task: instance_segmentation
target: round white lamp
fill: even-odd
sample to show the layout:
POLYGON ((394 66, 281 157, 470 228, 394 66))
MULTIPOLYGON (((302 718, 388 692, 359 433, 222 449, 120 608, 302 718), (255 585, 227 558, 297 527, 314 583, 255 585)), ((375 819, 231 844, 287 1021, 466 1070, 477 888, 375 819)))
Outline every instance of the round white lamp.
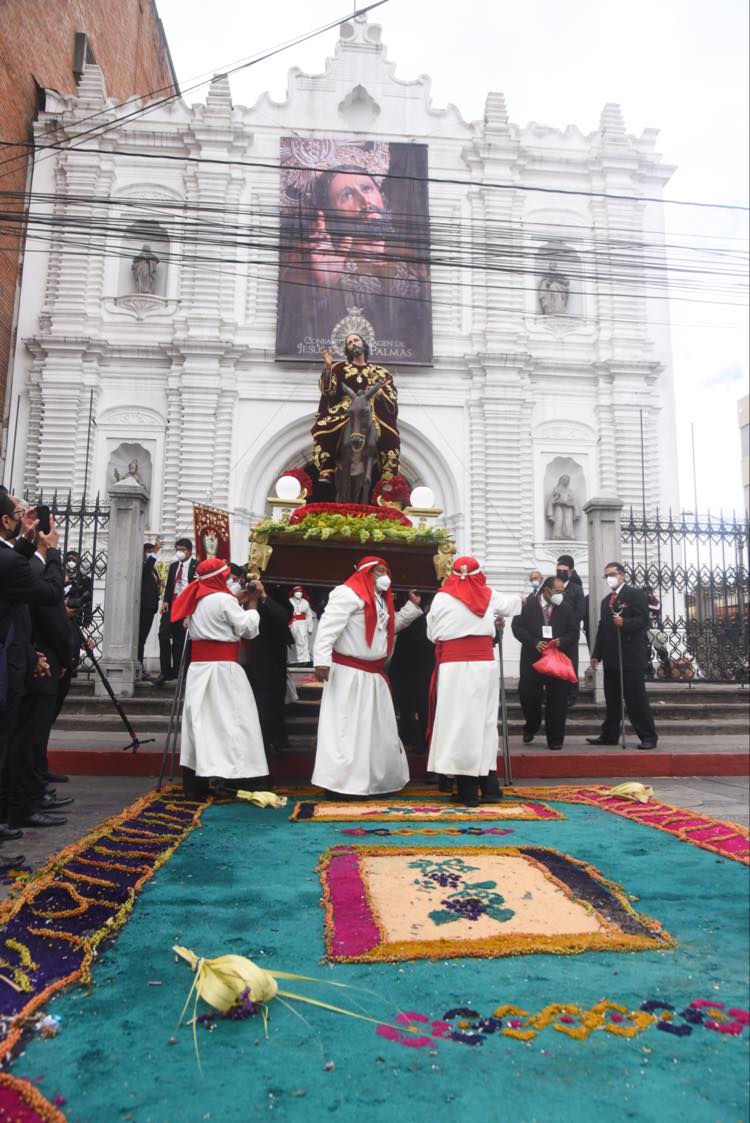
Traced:
POLYGON ((283 476, 278 479, 275 487, 277 497, 288 502, 298 498, 302 490, 300 482, 294 477, 290 476, 283 476))
POLYGON ((412 508, 423 509, 429 509, 433 508, 434 502, 434 493, 429 487, 423 486, 417 486, 411 493, 410 500, 412 508))

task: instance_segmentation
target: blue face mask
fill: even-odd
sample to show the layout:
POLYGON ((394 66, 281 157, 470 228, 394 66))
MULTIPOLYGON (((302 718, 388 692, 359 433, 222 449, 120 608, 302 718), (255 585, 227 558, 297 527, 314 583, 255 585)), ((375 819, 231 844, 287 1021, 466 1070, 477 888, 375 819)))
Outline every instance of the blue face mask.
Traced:
POLYGON ((535 590, 538 589, 541 583, 538 579, 532 579, 530 583, 532 588, 535 590))

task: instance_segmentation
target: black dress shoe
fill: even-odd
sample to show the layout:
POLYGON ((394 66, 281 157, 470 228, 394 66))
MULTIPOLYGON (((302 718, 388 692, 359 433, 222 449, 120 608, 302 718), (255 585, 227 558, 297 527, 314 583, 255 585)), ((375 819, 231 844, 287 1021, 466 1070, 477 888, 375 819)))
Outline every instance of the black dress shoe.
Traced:
POLYGON ((40 811, 33 813, 21 822, 21 826, 30 828, 37 827, 54 827, 64 825, 68 820, 64 817, 55 815, 51 815, 40 811))
POLYGON ((637 748, 640 750, 651 750, 657 748, 657 740, 644 740, 638 744, 637 748))
POLYGON ((588 744, 595 745, 617 745, 619 741, 614 741, 608 740, 600 736, 592 738, 588 737, 587 736, 586 740, 588 744))
POLYGON ((522 738, 524 744, 530 744, 534 739, 535 734, 524 732, 522 738))
POLYGON ((547 748, 550 750, 557 751, 562 750, 563 747, 561 743, 548 743, 547 748))
POLYGON ((477 795, 464 798, 456 792, 449 797, 451 802, 462 806, 471 807, 479 807, 479 799, 477 795))
POLYGON ((46 796, 41 802, 39 808, 42 812, 54 811, 62 807, 70 805, 74 802, 74 798, 72 797, 59 798, 46 796))
POLYGON ((8 827, 6 824, 0 824, 0 842, 17 840, 23 836, 23 832, 21 830, 8 827))
POLYGON ((47 772, 45 779, 45 783, 49 785, 59 783, 65 783, 69 781, 69 777, 67 775, 59 774, 51 772, 47 772))
POLYGON ((25 859, 25 855, 21 854, 20 855, 10 856, 4 855, 0 856, 0 873, 6 872, 11 869, 17 868, 23 864, 25 859))

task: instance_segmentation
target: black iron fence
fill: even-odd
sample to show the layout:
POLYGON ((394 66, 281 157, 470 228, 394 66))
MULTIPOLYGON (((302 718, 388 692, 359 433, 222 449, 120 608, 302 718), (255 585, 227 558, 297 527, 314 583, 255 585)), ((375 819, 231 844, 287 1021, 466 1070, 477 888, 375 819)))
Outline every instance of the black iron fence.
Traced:
MULTIPOLYGON (((70 493, 62 495, 55 491, 52 495, 37 494, 25 496, 25 502, 48 505, 59 533, 59 547, 64 559, 74 552, 78 557, 77 574, 71 569, 66 572, 66 584, 73 585, 72 602, 75 607, 80 602, 77 620, 84 634, 94 641, 96 654, 101 655, 104 613, 104 591, 107 566, 107 547, 110 506, 101 503, 98 494, 94 500, 83 498, 73 499, 70 493), (86 590, 91 593, 89 601, 86 590)), ((85 673, 86 668, 83 664, 79 673, 85 673)))
POLYGON ((652 611, 648 645, 652 676, 677 681, 748 682, 749 600, 749 522, 709 515, 697 517, 687 514, 662 516, 658 511, 650 518, 636 516, 632 510, 623 522, 622 532, 627 581, 648 591, 652 611))

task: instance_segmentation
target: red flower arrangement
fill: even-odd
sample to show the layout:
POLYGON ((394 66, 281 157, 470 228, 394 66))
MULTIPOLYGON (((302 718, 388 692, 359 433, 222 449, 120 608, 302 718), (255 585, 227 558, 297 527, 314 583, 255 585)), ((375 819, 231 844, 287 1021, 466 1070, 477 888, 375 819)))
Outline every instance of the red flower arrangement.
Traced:
POLYGON ((399 509, 394 507, 341 503, 314 503, 302 506, 294 510, 289 517, 289 524, 295 524, 312 514, 331 515, 338 515, 354 517, 362 517, 371 516, 381 520, 392 520, 406 526, 412 526, 411 521, 399 509))
POLYGON ((398 474, 387 480, 379 480, 376 484, 372 494, 373 501, 377 503, 379 499, 408 505, 410 501, 411 489, 406 479, 402 475, 398 474))
POLYGON ((312 494, 313 488, 313 483, 311 477, 303 469, 297 468, 292 468, 280 474, 296 479, 300 484, 301 488, 308 496, 312 494))

